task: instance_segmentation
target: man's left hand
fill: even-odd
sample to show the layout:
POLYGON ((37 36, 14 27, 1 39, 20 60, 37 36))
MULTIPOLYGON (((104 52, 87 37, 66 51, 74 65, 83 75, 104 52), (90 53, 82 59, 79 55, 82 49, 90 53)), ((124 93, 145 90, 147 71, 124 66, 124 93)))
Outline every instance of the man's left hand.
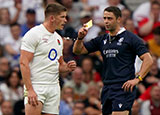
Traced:
POLYGON ((68 71, 70 72, 74 71, 74 70, 77 66, 76 62, 73 60, 72 60, 68 62, 67 65, 68 71))
POLYGON ((133 91, 133 87, 139 83, 139 79, 135 78, 136 79, 126 81, 123 85, 122 88, 125 89, 123 90, 128 92, 131 91, 132 92, 133 91))

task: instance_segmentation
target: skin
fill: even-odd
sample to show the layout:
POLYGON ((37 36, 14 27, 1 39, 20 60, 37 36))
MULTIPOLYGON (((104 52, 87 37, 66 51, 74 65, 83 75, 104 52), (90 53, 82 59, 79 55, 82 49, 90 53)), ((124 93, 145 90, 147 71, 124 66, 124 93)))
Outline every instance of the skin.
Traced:
MULTIPOLYGON (((27 97, 28 95, 28 104, 25 105, 25 111, 26 115, 33 115, 31 114, 37 115, 41 115, 41 112, 43 105, 40 101, 37 100, 37 95, 32 86, 31 80, 30 77, 30 71, 29 64, 33 59, 34 54, 30 52, 22 50, 21 51, 20 62, 20 66, 22 73, 24 83, 28 92, 27 97)), ((67 21, 66 18, 67 12, 62 12, 58 15, 50 15, 47 17, 46 18, 43 24, 48 31, 53 33, 56 29, 62 30, 67 21)), ((67 63, 63 60, 63 56, 61 56, 59 60, 58 60, 60 64, 59 68, 59 72, 61 73, 65 72, 69 72, 73 71, 76 67, 76 62, 74 61, 70 61, 67 63)), ((52 114, 48 114, 44 113, 43 115, 54 115, 52 114)))
MULTIPOLYGON (((108 30, 110 35, 113 36, 115 36, 118 32, 120 29, 121 17, 116 18, 116 16, 111 12, 104 11, 104 16, 103 14, 104 22, 106 30, 108 30)), ((78 38, 80 39, 76 40, 76 41, 73 47, 73 52, 78 55, 83 54, 87 54, 88 52, 86 48, 84 47, 83 42, 84 41, 82 41, 85 36, 86 35, 88 30, 85 28, 85 24, 79 31, 78 34, 78 38)), ((138 73, 142 78, 143 79, 148 72, 153 62, 151 55, 148 53, 146 53, 141 56, 140 57, 140 58, 143 62, 139 73, 138 73)), ((129 80, 124 83, 122 87, 124 90, 125 91, 132 91, 134 86, 138 84, 141 81, 137 78, 134 79, 130 80, 129 80)), ((113 110, 112 115, 128 115, 129 113, 129 111, 114 111, 113 110)))

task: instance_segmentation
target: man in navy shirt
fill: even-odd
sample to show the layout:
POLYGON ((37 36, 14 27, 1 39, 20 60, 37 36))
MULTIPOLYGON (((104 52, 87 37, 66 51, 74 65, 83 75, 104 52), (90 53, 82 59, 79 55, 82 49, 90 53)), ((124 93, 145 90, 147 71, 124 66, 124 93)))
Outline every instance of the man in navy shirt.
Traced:
POLYGON ((112 6, 111 7, 107 7, 104 11, 104 22, 106 30, 110 32, 95 38, 88 42, 84 43, 83 44, 83 39, 87 33, 88 30, 84 27, 87 25, 85 25, 79 30, 78 35, 78 39, 74 42, 73 52, 78 55, 83 54, 92 53, 90 52, 100 51, 103 58, 103 66, 104 64, 102 78, 104 85, 102 92, 101 98, 102 106, 102 111, 103 115, 109 115, 107 114, 118 115, 128 115, 131 108, 136 95, 135 87, 134 86, 138 84, 145 76, 148 72, 153 62, 150 54, 140 38, 132 33, 120 27, 121 16, 121 12, 119 8, 112 6), (138 55, 143 62, 140 70, 137 76, 135 76, 135 70, 134 66, 135 60, 136 55, 138 55))

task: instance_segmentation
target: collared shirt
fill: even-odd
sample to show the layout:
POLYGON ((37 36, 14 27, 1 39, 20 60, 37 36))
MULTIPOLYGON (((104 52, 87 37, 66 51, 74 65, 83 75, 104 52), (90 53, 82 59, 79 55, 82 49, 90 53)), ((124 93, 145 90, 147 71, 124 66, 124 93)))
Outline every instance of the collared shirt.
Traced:
POLYGON ((103 70, 102 79, 104 84, 117 83, 122 83, 128 80, 135 78, 135 70, 134 66, 135 60, 136 55, 140 56, 139 57, 148 51, 143 42, 139 37, 132 33, 128 31, 127 32, 124 28, 120 28, 122 29, 116 34, 118 35, 114 36, 113 37, 108 34, 105 34, 101 36, 95 38, 88 42, 84 43, 85 48, 87 49, 89 53, 96 51, 100 51, 103 58, 103 70))

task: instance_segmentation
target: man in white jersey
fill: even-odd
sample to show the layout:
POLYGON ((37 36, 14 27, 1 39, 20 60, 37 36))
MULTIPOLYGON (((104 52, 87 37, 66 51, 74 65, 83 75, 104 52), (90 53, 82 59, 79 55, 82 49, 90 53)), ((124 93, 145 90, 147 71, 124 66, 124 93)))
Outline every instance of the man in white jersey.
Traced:
POLYGON ((24 96, 25 94, 25 111, 26 115, 54 115, 59 114, 60 91, 59 82, 58 77, 59 79, 59 72, 69 72, 73 71, 76 67, 76 65, 75 61, 70 61, 67 63, 64 62, 62 54, 63 45, 63 41, 61 37, 55 30, 57 29, 62 30, 64 26, 67 21, 66 19, 67 11, 65 7, 57 3, 53 3, 55 4, 50 4, 46 7, 45 12, 45 21, 41 25, 33 27, 30 31, 27 32, 22 40, 21 48, 20 65, 21 70, 25 87, 24 96))

